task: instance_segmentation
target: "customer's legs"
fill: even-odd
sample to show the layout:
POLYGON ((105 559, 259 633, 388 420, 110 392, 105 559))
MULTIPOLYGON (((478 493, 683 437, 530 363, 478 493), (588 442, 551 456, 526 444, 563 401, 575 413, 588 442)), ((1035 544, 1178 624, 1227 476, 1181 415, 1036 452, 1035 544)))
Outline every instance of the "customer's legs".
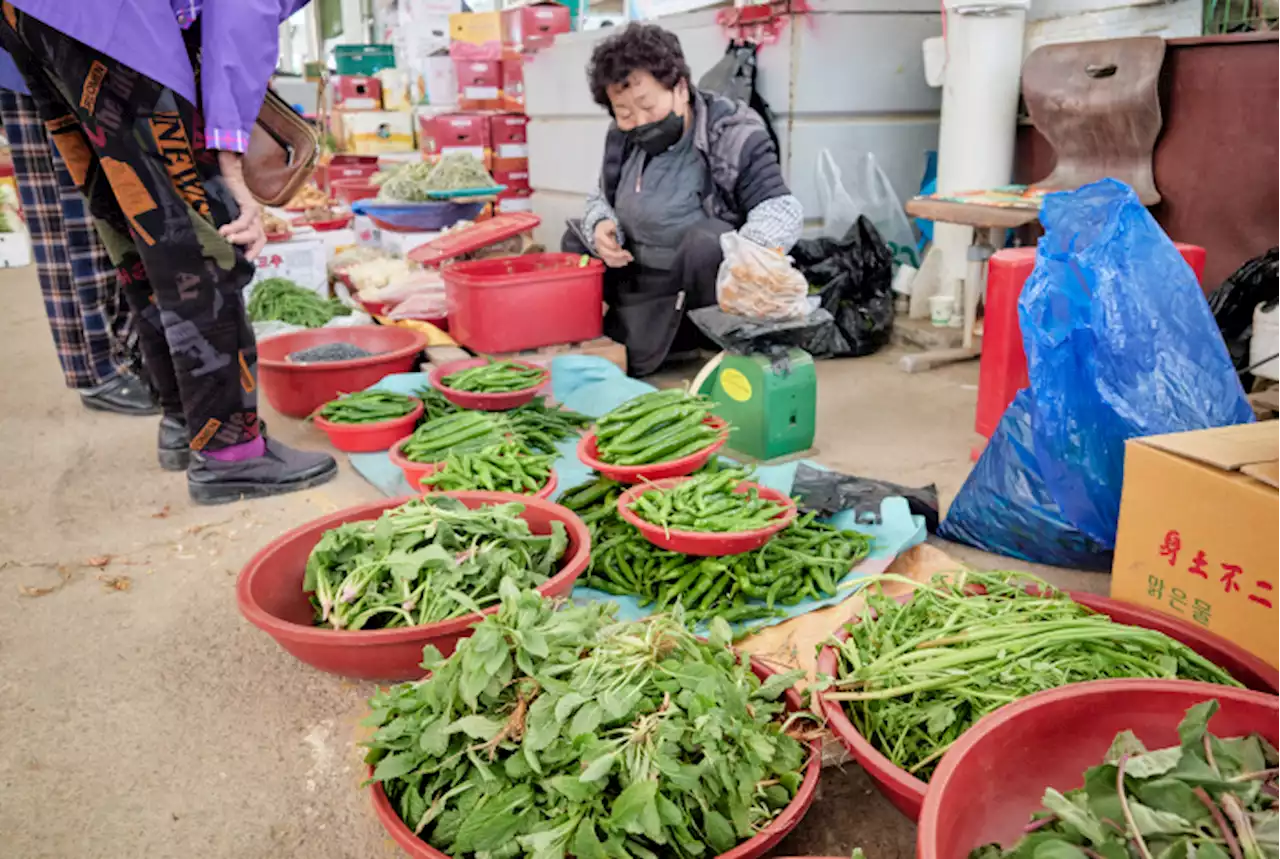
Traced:
POLYGON ((84 201, 50 142, 33 100, 26 95, 0 90, 0 106, 28 229, 31 236, 38 277, 57 354, 67 386, 80 392, 87 406, 128 414, 155 414, 157 409, 148 387, 129 370, 126 345, 132 320, 122 299, 116 273, 96 235, 84 201))

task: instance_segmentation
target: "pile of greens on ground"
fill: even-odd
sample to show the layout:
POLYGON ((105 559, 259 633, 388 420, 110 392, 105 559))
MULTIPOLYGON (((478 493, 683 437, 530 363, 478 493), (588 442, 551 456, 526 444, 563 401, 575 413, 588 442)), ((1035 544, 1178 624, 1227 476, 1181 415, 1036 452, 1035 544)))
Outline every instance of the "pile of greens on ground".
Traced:
MULTIPOLYGON (((529 450, 547 454, 555 453, 557 442, 577 436, 582 429, 591 424, 591 418, 558 405, 548 405, 546 398, 540 396, 517 408, 498 413, 488 413, 506 422, 511 434, 522 442, 529 450)), ((448 400, 437 389, 425 388, 417 392, 417 396, 424 402, 425 416, 428 420, 466 412, 448 400)))
POLYGON ((1180 745, 1149 752, 1130 730, 1117 735, 1101 764, 1084 772, 1083 788, 1063 794, 1049 787, 1043 797, 1043 810, 1035 815, 1026 835, 1009 851, 992 844, 973 851, 969 859, 1154 859, 1275 859, 1280 853, 1280 813, 1277 809, 1277 750, 1259 735, 1222 739, 1206 731, 1208 722, 1219 706, 1215 699, 1192 706, 1179 726, 1180 745))
POLYGON ((275 277, 266 279, 253 286, 247 306, 248 315, 253 322, 278 321, 310 328, 322 327, 336 317, 350 315, 351 310, 336 299, 324 298, 286 278, 275 277))
POLYGON ((519 504, 490 505, 473 510, 446 496, 428 496, 385 511, 378 519, 349 522, 325 532, 308 559, 303 589, 310 594, 317 624, 341 630, 405 627, 437 622, 478 612, 498 601, 499 585, 504 581, 521 588, 535 588, 552 576, 569 543, 563 524, 554 521, 550 535, 534 535, 519 514, 525 509, 519 504))
POLYGON ((443 461, 443 467, 422 479, 422 487, 439 491, 484 490, 523 494, 534 493, 546 486, 550 478, 554 455, 530 455, 523 446, 509 442, 468 453, 451 453, 443 461))
POLYGON ((722 432, 704 423, 711 414, 711 403, 706 398, 691 395, 682 390, 673 389, 646 393, 624 403, 600 418, 596 425, 597 455, 602 462, 622 466, 648 465, 679 459, 697 452, 713 444, 722 432))
POLYGON ((378 390, 367 390, 348 394, 342 394, 337 398, 326 403, 319 409, 318 416, 333 423, 346 424, 364 424, 388 421, 407 416, 417 408, 418 402, 415 398, 393 392, 378 390))
POLYGON ((640 518, 667 531, 675 530, 714 533, 727 533, 753 531, 768 527, 773 520, 787 509, 786 505, 760 497, 757 487, 746 488, 741 492, 735 491, 749 476, 743 471, 727 470, 722 472, 697 474, 666 488, 652 487, 640 493, 628 508, 640 518))
POLYGON ((377 727, 366 757, 399 817, 424 841, 453 857, 638 857, 712 857, 759 833, 791 801, 802 781, 809 750, 789 733, 780 696, 802 672, 775 675, 762 685, 728 647, 730 631, 723 622, 713 627, 709 642, 699 642, 676 617, 660 616, 641 623, 616 623, 613 605, 596 603, 557 611, 554 603, 504 583, 500 611, 485 618, 447 661, 429 646, 423 656, 427 679, 392 687, 373 696, 369 723, 377 727))
MULTIPOLYGON (((598 477, 563 492, 558 502, 579 514, 592 533, 591 563, 582 583, 611 594, 636 596, 641 606, 654 605, 659 611, 682 605, 685 619, 692 625, 718 616, 732 623, 781 615, 778 605, 794 605, 807 598, 817 599, 835 595, 842 578, 871 551, 872 539, 865 534, 836 528, 816 520, 814 513, 804 514, 755 552, 717 558, 695 557, 656 548, 617 513, 617 500, 627 486, 605 478, 598 477)), ((723 468, 715 458, 700 473, 715 474, 723 468)), ((730 470, 739 479, 747 472, 730 470)))
POLYGON ((831 682, 827 697, 843 702, 854 727, 895 765, 927 781, 940 758, 955 740, 982 716, 1008 703, 1036 692, 1078 682, 1109 678, 1183 678, 1239 687, 1227 673, 1182 644, 1157 631, 1117 623, 1081 605, 1032 575, 1009 572, 964 572, 950 581, 938 576, 926 585, 888 574, 879 579, 919 586, 904 604, 872 587, 860 616, 847 626, 848 640, 835 644, 839 657, 838 676, 831 682))

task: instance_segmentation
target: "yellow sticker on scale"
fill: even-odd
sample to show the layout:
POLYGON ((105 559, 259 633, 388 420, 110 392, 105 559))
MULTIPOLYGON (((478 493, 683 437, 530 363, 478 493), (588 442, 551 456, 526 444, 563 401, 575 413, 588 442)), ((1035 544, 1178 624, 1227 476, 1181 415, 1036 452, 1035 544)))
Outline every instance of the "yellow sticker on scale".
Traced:
POLYGON ((750 382, 742 372, 732 368, 721 370, 719 378, 721 387, 727 396, 738 402, 747 402, 751 397, 753 392, 750 382))

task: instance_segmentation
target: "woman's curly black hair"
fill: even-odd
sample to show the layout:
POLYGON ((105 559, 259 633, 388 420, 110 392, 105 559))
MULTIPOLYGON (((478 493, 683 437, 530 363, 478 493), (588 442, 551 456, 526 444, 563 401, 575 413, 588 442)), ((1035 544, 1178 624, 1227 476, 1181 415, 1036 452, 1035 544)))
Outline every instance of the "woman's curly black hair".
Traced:
POLYGON ((606 87, 623 83, 634 70, 647 71, 664 87, 672 90, 681 80, 689 81, 691 73, 676 35, 656 25, 633 22, 618 33, 603 40, 595 48, 587 67, 587 71, 593 98, 597 104, 613 113, 606 87))

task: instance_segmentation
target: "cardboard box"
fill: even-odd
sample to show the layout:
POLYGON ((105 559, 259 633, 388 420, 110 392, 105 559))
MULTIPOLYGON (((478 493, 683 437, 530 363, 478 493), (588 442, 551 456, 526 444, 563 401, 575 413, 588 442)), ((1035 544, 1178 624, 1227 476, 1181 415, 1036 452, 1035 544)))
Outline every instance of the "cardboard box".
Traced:
POLYGON ((247 301, 257 283, 272 277, 284 277, 322 296, 328 296, 327 252, 324 242, 313 233, 286 241, 268 243, 255 261, 256 269, 253 277, 242 293, 247 301))
POLYGON ((569 7, 555 3, 541 3, 507 10, 502 13, 503 43, 526 52, 550 46, 557 34, 571 32, 571 16, 569 7))
POLYGON ((515 212, 529 212, 533 210, 532 198, 533 192, 530 187, 513 189, 509 188, 499 194, 496 204, 496 209, 499 214, 503 214, 515 212))
POLYGON ((356 245, 366 247, 379 247, 379 232, 369 216, 356 214, 353 219, 352 227, 355 233, 356 245))
POLYGON ((395 67, 395 55, 393 46, 389 44, 363 44, 361 45, 337 45, 334 49, 336 70, 339 75, 372 75, 382 69, 395 67))
POLYGON ((1267 422, 1132 439, 1126 444, 1123 488, 1110 596, 1123 601, 1149 607, 1203 627, 1238 644, 1275 666, 1280 666, 1280 583, 1276 546, 1280 540, 1277 447, 1280 422, 1267 422))
POLYGON ((411 112, 368 111, 364 112, 337 112, 334 117, 340 117, 341 134, 339 138, 347 151, 353 154, 363 155, 410 151, 414 149, 414 132, 411 112))
POLYGON ((450 55, 460 59, 500 60, 502 53, 502 21, 501 12, 463 13, 449 15, 450 35, 450 55))
POLYGON ((490 118, 490 129, 491 145, 495 159, 527 159, 529 154, 527 131, 528 117, 522 114, 496 114, 490 118))
POLYGON ((458 95, 458 83, 455 65, 453 59, 446 55, 425 57, 415 65, 416 79, 414 83, 414 91, 417 101, 436 106, 456 106, 458 95))
POLYGON ((520 56, 510 53, 505 53, 502 62, 502 110, 516 112, 523 112, 525 105, 525 94, 523 69, 524 65, 523 60, 520 56))
POLYGON ((513 170, 494 170, 492 175, 497 184, 505 186, 508 191, 516 191, 530 188, 528 168, 527 164, 521 168, 513 170))
POLYGON ((381 84, 382 109, 390 111, 407 111, 412 109, 412 103, 410 99, 410 86, 411 72, 406 69, 397 68, 380 70, 376 75, 381 84))
POLYGON ((419 137, 423 154, 429 157, 436 157, 454 152, 466 152, 484 161, 491 147, 490 127, 488 117, 483 115, 458 113, 435 116, 419 116, 419 137))
POLYGON ((497 60, 455 59, 455 69, 458 85, 458 105, 464 110, 495 110, 501 108, 502 64, 497 60))
POLYGON ((382 109, 382 85, 379 79, 367 76, 345 75, 337 75, 332 80, 334 107, 346 111, 373 111, 382 109))

